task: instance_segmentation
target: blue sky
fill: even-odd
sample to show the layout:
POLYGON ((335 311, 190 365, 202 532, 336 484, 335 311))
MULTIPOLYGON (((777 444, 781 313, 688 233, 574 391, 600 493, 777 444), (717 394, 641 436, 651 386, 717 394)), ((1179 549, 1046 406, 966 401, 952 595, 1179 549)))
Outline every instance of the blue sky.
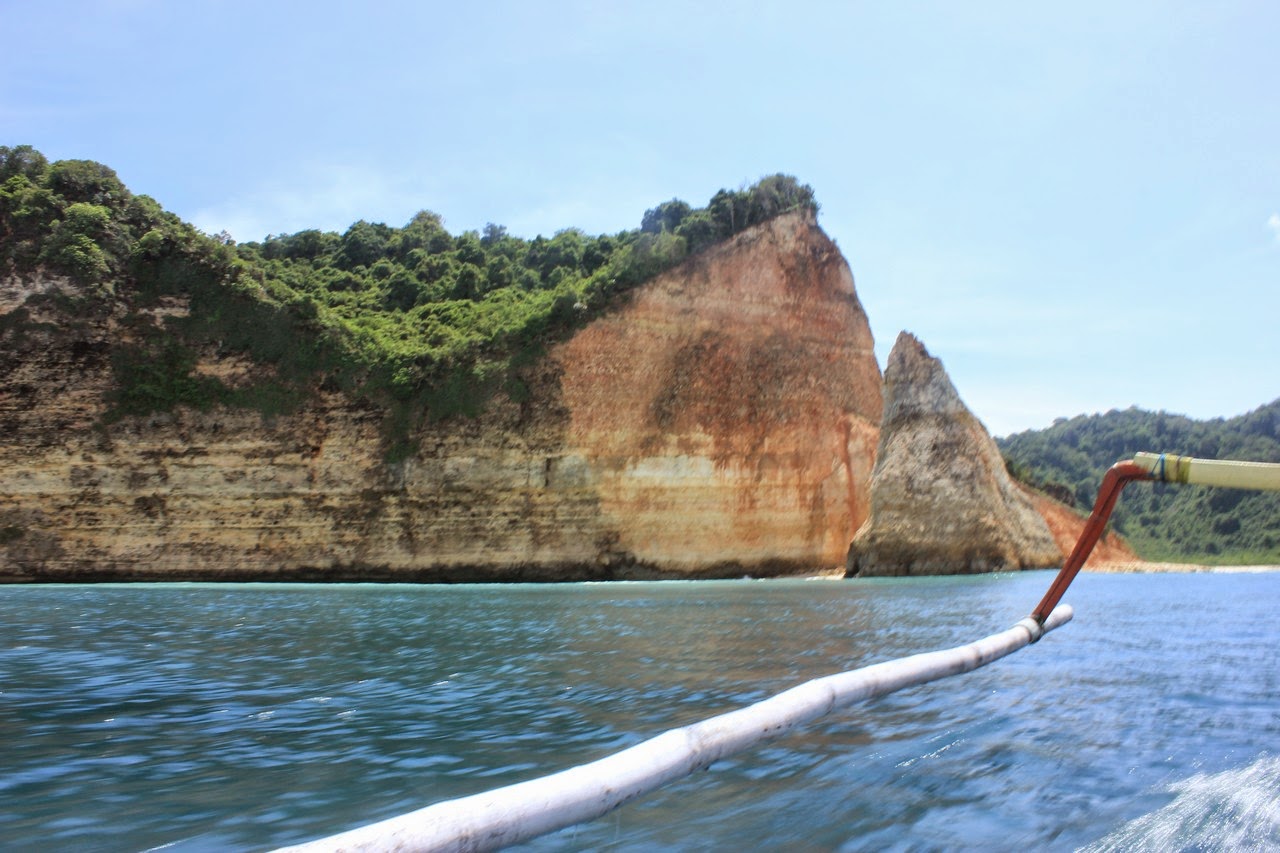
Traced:
POLYGON ((715 191, 783 170, 812 185, 822 206, 821 224, 845 251, 871 321, 881 364, 899 330, 910 329, 944 362, 963 398, 995 434, 1049 425, 1054 418, 1136 405, 1204 417, 1236 415, 1280 396, 1280 288, 1280 4, 1261 2, 989 3, 623 2, 340 3, 0 0, 0 144, 33 144, 51 158, 92 158, 114 167, 128 185, 211 233, 226 229, 241 241, 313 227, 342 231, 357 218, 402 225, 420 208, 439 212, 454 233, 496 222, 527 238, 574 225, 595 234, 637 226, 645 209, 674 196, 703 205, 715 191))

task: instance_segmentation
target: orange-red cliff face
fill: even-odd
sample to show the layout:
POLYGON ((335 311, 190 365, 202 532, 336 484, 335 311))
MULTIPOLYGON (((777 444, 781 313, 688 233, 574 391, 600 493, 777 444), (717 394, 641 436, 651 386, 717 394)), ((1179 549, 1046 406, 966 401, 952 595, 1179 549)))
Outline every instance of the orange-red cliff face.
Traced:
POLYGON ((808 215, 791 214, 747 232, 642 288, 623 309, 592 324, 555 352, 569 424, 566 442, 589 460, 605 517, 618 536, 617 552, 665 569, 684 572, 719 564, 764 571, 801 570, 840 564, 850 538, 869 512, 868 488, 881 412, 881 384, 870 331, 844 258, 808 215))
MULTIPOLYGON (((57 333, 56 282, 0 281, 0 320, 20 310, 37 323, 5 341, 0 393, 0 579, 171 578, 518 580, 779 573, 837 566, 868 509, 868 489, 881 409, 880 379, 868 326, 845 261, 808 214, 790 214, 748 231, 634 291, 627 302, 555 349, 530 378, 531 402, 496 401, 478 421, 462 419, 425 427, 417 454, 401 463, 385 463, 378 438, 378 413, 335 394, 318 393, 303 411, 266 421, 248 411, 187 410, 103 425, 112 346, 143 318, 104 312, 73 336, 57 333)), ((198 369, 233 377, 247 365, 210 359, 198 369)), ((152 316, 187 310, 178 300, 152 316)))
MULTIPOLYGON (((1036 509, 1044 518, 1061 553, 1061 559, 1053 565, 1061 565, 1071 553, 1084 528, 1085 518, 1069 507, 1044 494, 1024 488, 1036 509)), ((1109 531, 1098 541, 1083 568, 1092 569, 1118 565, 1130 566, 1142 561, 1117 532, 1109 531)))

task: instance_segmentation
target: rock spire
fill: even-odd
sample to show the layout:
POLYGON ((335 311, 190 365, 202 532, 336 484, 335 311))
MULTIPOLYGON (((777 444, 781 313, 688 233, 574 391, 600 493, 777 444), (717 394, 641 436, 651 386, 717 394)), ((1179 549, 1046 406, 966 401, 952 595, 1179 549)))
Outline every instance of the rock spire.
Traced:
POLYGON ((940 362, 912 335, 903 331, 893 346, 885 371, 884 413, 871 486, 871 516, 856 534, 847 558, 847 575, 880 576, 966 573, 1054 566, 1062 556, 1044 520, 1025 493, 1010 479, 997 446, 980 422, 963 403, 940 362))

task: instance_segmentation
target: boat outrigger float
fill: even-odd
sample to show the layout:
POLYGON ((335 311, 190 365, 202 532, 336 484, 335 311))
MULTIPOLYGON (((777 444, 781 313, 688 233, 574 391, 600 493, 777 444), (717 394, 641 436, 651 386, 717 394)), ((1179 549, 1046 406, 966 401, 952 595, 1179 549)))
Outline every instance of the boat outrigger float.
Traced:
POLYGON ((449 801, 284 850, 297 851, 476 851, 497 849, 596 818, 663 785, 840 708, 982 667, 1039 640, 1044 634, 1072 620, 1073 610, 1059 601, 1095 546, 1125 485, 1138 480, 1280 491, 1280 464, 1206 460, 1165 454, 1139 453, 1131 460, 1118 463, 1106 473, 1093 510, 1074 548, 1037 608, 1013 627, 964 646, 910 656, 811 680, 753 705, 672 730, 604 758, 540 778, 449 801))

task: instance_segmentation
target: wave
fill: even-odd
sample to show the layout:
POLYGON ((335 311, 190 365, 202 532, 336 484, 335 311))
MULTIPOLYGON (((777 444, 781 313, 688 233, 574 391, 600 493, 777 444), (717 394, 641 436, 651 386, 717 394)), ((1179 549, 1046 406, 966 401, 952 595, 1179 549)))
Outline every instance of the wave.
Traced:
POLYGON ((1131 821, 1103 838, 1082 849, 1083 853, 1111 853, 1115 851, 1198 851, 1202 852, 1280 849, 1280 758, 1264 753, 1250 765, 1214 774, 1198 774, 1172 784, 1167 790, 1176 796, 1168 805, 1131 821))

